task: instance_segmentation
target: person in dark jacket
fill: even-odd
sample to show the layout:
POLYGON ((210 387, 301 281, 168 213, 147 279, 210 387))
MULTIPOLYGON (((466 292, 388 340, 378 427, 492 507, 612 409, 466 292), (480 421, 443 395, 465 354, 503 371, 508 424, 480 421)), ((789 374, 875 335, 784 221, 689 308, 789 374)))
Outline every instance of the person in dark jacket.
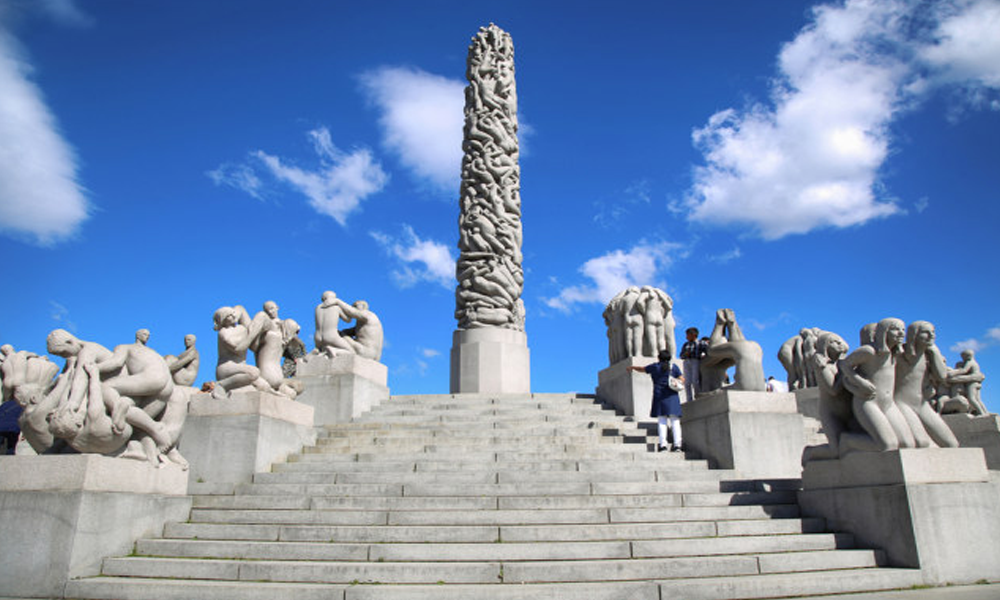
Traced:
POLYGON ((667 351, 661 351, 658 356, 659 362, 642 367, 636 366, 629 366, 628 371, 645 372, 651 376, 653 384, 653 396, 650 417, 658 419, 659 451, 667 451, 680 452, 682 448, 682 442, 680 422, 681 410, 681 404, 677 390, 672 389, 670 385, 670 379, 674 378, 682 384, 684 380, 679 366, 671 364, 671 354, 667 351), (667 438, 667 429, 669 425, 673 441, 672 445, 668 445, 667 438))

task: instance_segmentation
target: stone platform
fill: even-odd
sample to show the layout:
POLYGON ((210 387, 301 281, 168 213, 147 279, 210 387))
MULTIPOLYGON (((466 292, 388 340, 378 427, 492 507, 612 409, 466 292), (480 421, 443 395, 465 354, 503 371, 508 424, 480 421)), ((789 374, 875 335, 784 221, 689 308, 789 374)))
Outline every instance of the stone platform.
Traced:
POLYGON ((336 354, 333 358, 323 354, 308 355, 298 362, 295 379, 303 384, 303 391, 295 400, 301 403, 313 407, 315 411, 315 424, 322 425, 348 422, 387 400, 391 393, 387 386, 388 368, 381 363, 355 354, 336 354))
POLYGON ((450 360, 450 393, 530 393, 530 353, 525 332, 511 329, 488 327, 454 331, 450 360))
POLYGON ((94 455, 57 455, 53 456, 0 456, 0 539, 4 549, 0 565, 0 593, 9 596, 42 597, 62 597, 66 585, 71 579, 99 574, 104 557, 130 552, 137 537, 160 536, 165 522, 187 518, 193 500, 186 495, 188 473, 175 464, 155 466, 143 461, 94 455))

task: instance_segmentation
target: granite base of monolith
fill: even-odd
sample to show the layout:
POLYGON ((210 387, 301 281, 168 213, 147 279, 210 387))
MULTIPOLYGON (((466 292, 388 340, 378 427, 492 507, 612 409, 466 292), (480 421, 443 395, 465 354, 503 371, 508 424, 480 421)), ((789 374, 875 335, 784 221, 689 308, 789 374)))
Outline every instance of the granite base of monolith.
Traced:
POLYGON ((942 415, 944 420, 958 439, 962 447, 971 447, 982 448, 984 451, 987 468, 993 470, 1000 470, 1000 415, 992 414, 973 416, 966 413, 942 415))
POLYGON ((920 568, 926 584, 971 583, 983 580, 1000 581, 1000 497, 995 486, 990 483, 982 450, 977 448, 935 448, 931 449, 907 449, 876 453, 852 453, 838 460, 808 462, 803 473, 803 487, 798 496, 803 515, 823 517, 832 531, 852 533, 860 546, 882 549, 890 566, 920 568))
POLYGON ((299 451, 303 446, 315 443, 316 432, 313 426, 313 407, 267 392, 254 391, 233 393, 228 399, 217 399, 208 394, 199 394, 193 397, 189 406, 189 413, 179 447, 180 453, 190 462, 190 489, 192 493, 232 493, 236 484, 249 483, 254 472, 268 471, 272 463, 283 461, 288 455, 299 451))
MULTIPOLYGON (((652 398, 652 380, 649 374, 629 371, 627 367, 634 366, 643 367, 657 361, 649 357, 628 357, 598 372, 598 385, 595 391, 597 399, 606 405, 613 407, 620 414, 631 416, 640 421, 651 420, 650 413, 652 398)), ((679 392, 681 403, 687 402, 686 394, 683 390, 679 392)), ((676 365, 683 371, 683 361, 677 360, 676 365)))
POLYGON ((324 425, 348 422, 389 399, 390 391, 387 385, 388 368, 379 362, 351 354, 338 354, 332 358, 324 354, 314 354, 301 359, 296 366, 296 380, 303 384, 303 390, 295 400, 315 408, 315 425, 324 425))
POLYGON ((708 460, 712 468, 737 470, 744 476, 754 478, 798 479, 801 475, 801 457, 805 442, 803 418, 798 412, 794 394, 790 393, 737 391, 722 389, 700 394, 693 400, 682 405, 682 432, 685 448, 708 460))
POLYGON ((511 329, 484 327, 454 331, 450 367, 450 393, 530 393, 530 355, 525 332, 511 329))
POLYGON ((108 556, 128 554, 139 537, 160 536, 165 522, 188 520, 192 501, 187 492, 188 473, 173 463, 155 467, 144 461, 85 454, 53 456, 0 456, 0 540, 4 549, 0 565, 0 594, 8 597, 63 598, 63 590, 69 579, 99 574, 102 561, 108 556))

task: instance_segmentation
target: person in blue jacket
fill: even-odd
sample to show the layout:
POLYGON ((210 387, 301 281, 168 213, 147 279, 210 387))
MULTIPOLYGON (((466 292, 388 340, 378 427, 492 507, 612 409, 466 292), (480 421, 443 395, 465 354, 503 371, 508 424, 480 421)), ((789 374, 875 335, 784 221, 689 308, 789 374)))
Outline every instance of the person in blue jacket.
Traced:
POLYGON ((665 350, 658 353, 659 362, 642 367, 636 366, 629 366, 628 371, 645 372, 651 376, 653 385, 653 396, 650 416, 658 419, 659 451, 681 452, 682 448, 682 442, 680 422, 681 410, 681 404, 678 392, 670 387, 669 382, 671 377, 676 378, 682 386, 684 380, 679 366, 671 364, 671 354, 665 350), (669 425, 673 442, 668 446, 667 439, 667 429, 669 425))

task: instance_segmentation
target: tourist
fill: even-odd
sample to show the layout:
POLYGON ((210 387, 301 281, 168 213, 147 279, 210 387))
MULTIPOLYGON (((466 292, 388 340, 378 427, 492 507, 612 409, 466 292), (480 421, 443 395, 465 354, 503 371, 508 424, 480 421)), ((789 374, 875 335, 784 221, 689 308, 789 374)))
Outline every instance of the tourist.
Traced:
POLYGON ((698 341, 699 329, 692 327, 685 331, 687 341, 683 345, 680 352, 680 357, 683 361, 683 371, 685 395, 687 401, 693 400, 700 389, 700 361, 707 351, 708 339, 703 337, 703 341, 698 341))
POLYGON ((680 422, 681 410, 681 404, 678 392, 684 381, 680 368, 671 364, 671 354, 665 350, 660 352, 658 356, 659 362, 651 364, 644 367, 632 366, 627 367, 629 371, 644 372, 651 376, 653 383, 653 395, 650 416, 658 419, 659 452, 666 451, 679 452, 682 448, 682 442, 680 422), (668 425, 672 436, 672 445, 668 445, 667 438, 668 425), (671 385, 671 379, 674 379, 675 390, 671 385))

